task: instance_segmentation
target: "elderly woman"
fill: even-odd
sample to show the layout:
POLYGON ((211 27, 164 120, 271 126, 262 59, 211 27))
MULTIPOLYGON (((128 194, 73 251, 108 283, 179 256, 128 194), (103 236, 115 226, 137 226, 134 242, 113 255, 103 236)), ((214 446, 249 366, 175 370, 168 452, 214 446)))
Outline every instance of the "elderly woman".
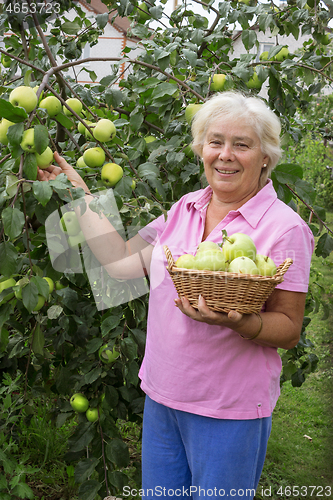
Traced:
MULTIPOLYGON (((263 466, 271 425, 272 413, 278 398, 281 363, 277 348, 290 349, 297 344, 301 330, 313 243, 313 237, 306 223, 290 208, 279 200, 268 176, 280 157, 280 123, 274 113, 258 98, 248 97, 236 92, 223 92, 208 100, 195 115, 192 126, 194 151, 202 158, 208 187, 185 195, 171 207, 166 221, 163 215, 156 219, 126 243, 112 233, 108 220, 97 221, 95 214, 87 210, 80 219, 81 226, 95 255, 110 274, 125 277, 142 276, 141 252, 151 278, 147 339, 145 357, 140 371, 141 387, 147 395, 144 412, 142 461, 144 498, 170 497, 193 498, 231 496, 235 498, 253 498, 263 466), (161 250, 163 245, 168 245, 175 259, 186 252, 194 254, 200 242, 206 240, 221 243, 223 229, 230 235, 239 231, 248 235, 255 241, 258 253, 270 256, 278 266, 287 257, 293 258, 293 264, 267 301, 260 315, 231 311, 227 314, 214 312, 208 308, 203 297, 199 299, 198 309, 192 308, 186 297, 178 298, 171 279, 165 272, 166 261, 161 250), (116 261, 128 256, 126 271, 119 272, 110 261, 111 248, 116 261), (98 245, 97 240, 102 233, 110 245, 98 245)), ((39 174, 40 181, 52 178, 63 170, 74 185, 88 189, 82 180, 64 160, 56 156, 59 165, 39 174)))

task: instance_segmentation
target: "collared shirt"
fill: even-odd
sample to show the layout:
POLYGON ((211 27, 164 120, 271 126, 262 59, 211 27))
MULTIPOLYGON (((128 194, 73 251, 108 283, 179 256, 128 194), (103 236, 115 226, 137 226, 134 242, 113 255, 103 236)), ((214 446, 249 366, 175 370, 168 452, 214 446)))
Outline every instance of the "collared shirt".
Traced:
MULTIPOLYGON (((154 246, 150 271, 150 295, 145 356, 139 373, 142 389, 155 401, 175 409, 216 418, 237 419, 249 419, 270 416, 280 393, 281 359, 276 348, 262 346, 243 339, 235 332, 229 328, 198 322, 184 315, 174 304, 177 294, 172 281, 166 270, 167 263, 162 245, 168 245, 174 259, 185 253, 195 253, 204 233, 206 212, 213 191, 209 187, 186 195, 171 207, 166 220, 162 215, 139 231, 140 236, 154 246)), ((264 188, 237 210, 230 211, 205 239, 218 243, 222 242, 222 229, 226 230, 229 236, 237 232, 248 234, 255 242, 258 254, 269 255, 278 266, 289 256, 294 262, 284 276, 284 281, 277 287, 285 290, 307 292, 311 257, 314 246, 313 236, 307 224, 289 207, 278 199, 270 179, 264 188)))

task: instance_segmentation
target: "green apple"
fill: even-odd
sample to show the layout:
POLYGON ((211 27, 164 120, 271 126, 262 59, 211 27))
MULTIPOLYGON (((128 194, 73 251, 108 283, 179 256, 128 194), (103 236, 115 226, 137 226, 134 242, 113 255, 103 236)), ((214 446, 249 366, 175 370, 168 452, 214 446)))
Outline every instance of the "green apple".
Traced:
POLYGON ((44 152, 40 155, 36 152, 35 154, 37 161, 37 166, 41 169, 45 169, 49 167, 52 163, 54 158, 53 156, 53 152, 50 147, 47 147, 44 152))
POLYGON ((61 281, 56 281, 55 284, 55 288, 56 290, 60 290, 64 288, 65 288, 67 287, 60 282, 61 281))
POLYGON ((25 285, 29 282, 29 278, 26 276, 17 281, 16 285, 20 287, 18 290, 15 290, 15 297, 20 300, 22 300, 22 291, 25 285))
POLYGON ((53 292, 54 288, 54 283, 52 279, 48 277, 43 277, 44 280, 47 281, 47 282, 49 286, 49 294, 51 294, 53 292))
POLYGON ((255 263, 259 271, 259 274, 263 276, 273 276, 276 272, 276 266, 273 260, 267 256, 257 254, 256 258, 255 263))
POLYGON ((183 151, 188 158, 193 159, 194 157, 194 153, 192 149, 191 145, 187 145, 184 149, 183 151))
POLYGON ((97 123, 93 131, 94 138, 99 141, 102 142, 107 142, 111 140, 115 137, 116 133, 116 128, 114 124, 111 120, 107 119, 102 119, 97 122, 97 123))
POLYGON ((8 143, 7 133, 10 126, 13 125, 14 125, 14 123, 4 118, 1 120, 0 127, 0 143, 4 144, 2 145, 7 145, 8 143))
POLYGON ((275 57, 275 60, 280 62, 286 59, 289 55, 289 49, 287 47, 283 47, 278 53, 275 57))
POLYGON ((192 103, 188 105, 185 110, 185 118, 188 124, 191 124, 193 118, 196 113, 201 107, 203 105, 199 104, 196 104, 192 103))
MULTIPOLYGON (((79 122, 78 125, 78 130, 80 134, 85 135, 88 131, 87 129, 82 122, 79 122)), ((89 126, 94 125, 95 127, 95 123, 91 121, 87 120, 85 120, 85 123, 89 126)))
POLYGON ((321 40, 321 44, 326 45, 328 45, 330 42, 330 38, 328 34, 327 33, 322 36, 320 42, 321 40))
POLYGON ((134 190, 135 190, 136 185, 136 181, 133 179, 131 183, 131 189, 134 190))
POLYGON ((7 56, 3 54, 1 56, 1 63, 5 68, 9 68, 11 65, 11 61, 12 61, 11 57, 7 56))
POLYGON ((89 406, 89 402, 87 398, 82 394, 80 393, 75 393, 70 399, 70 403, 73 409, 74 410, 80 413, 86 412, 87 411, 89 406))
POLYGON ((100 360, 104 363, 109 364, 114 362, 120 355, 120 354, 114 347, 112 351, 109 349, 107 344, 102 346, 101 346, 98 352, 100 360))
POLYGON ((220 248, 218 244, 211 241, 206 240, 199 243, 199 244, 197 248, 197 254, 199 251, 208 250, 206 249, 220 250, 220 248))
POLYGON ((108 187, 114 187, 119 181, 123 176, 123 170, 121 166, 115 163, 107 163, 102 167, 101 174, 101 179, 104 185, 108 187))
POLYGON ((193 269, 194 267, 194 261, 195 257, 191 254, 183 254, 176 260, 175 265, 176 267, 188 269, 193 269))
POLYGON ((23 107, 28 114, 33 111, 37 105, 37 97, 34 91, 31 87, 27 86, 19 86, 13 90, 10 94, 9 98, 9 102, 14 106, 23 107))
POLYGON ((223 244, 222 249, 225 256, 226 261, 231 262, 237 257, 246 256, 254 261, 256 257, 256 247, 251 237, 243 233, 235 233, 230 236, 225 238, 223 244))
MULTIPOLYGON (((7 289, 16 285, 16 281, 12 278, 10 278, 0 282, 0 293, 7 289)), ((14 292, 10 293, 8 293, 8 294, 0 303, 1 304, 5 303, 6 302, 11 299, 14 295, 14 292)))
POLYGON ((85 164, 84 159, 82 155, 78 160, 77 159, 76 165, 78 168, 83 169, 87 167, 86 162, 85 164))
POLYGON ((64 213, 60 220, 60 229, 69 236, 74 236, 78 234, 81 230, 80 224, 74 211, 69 211, 64 213))
POLYGON ((43 307, 45 303, 45 299, 42 295, 38 295, 38 300, 37 304, 33 310, 33 312, 37 312, 43 307))
POLYGON ((34 129, 33 128, 29 128, 23 132, 22 140, 20 145, 22 149, 26 152, 34 153, 35 151, 34 131, 34 129))
POLYGON ((143 23, 149 19, 150 19, 149 10, 147 4, 144 2, 143 2, 138 5, 139 9, 138 10, 138 19, 140 23, 143 23))
POLYGON ((238 257, 233 260, 232 261, 229 265, 228 268, 228 272, 232 273, 245 274, 256 275, 260 275, 259 270, 254 261, 248 257, 242 256, 243 257, 238 257))
POLYGON ((68 246, 72 248, 80 244, 82 245, 85 241, 85 238, 82 231, 81 230, 78 234, 71 236, 68 237, 68 246))
POLYGON ((221 271, 225 271, 226 267, 226 263, 224 253, 219 249, 212 249, 208 248, 197 252, 194 261, 194 269, 202 270, 221 271))
MULTIPOLYGON (((85 128, 84 134, 87 140, 95 140, 94 136, 93 136, 87 128, 85 128)), ((89 126, 93 133, 96 123, 94 122, 86 122, 88 126, 89 126)))
POLYGON ((89 148, 84 152, 83 157, 84 161, 88 167, 101 167, 105 161, 105 154, 104 150, 100 147, 92 147, 94 148, 89 148))
POLYGON ((265 51, 261 53, 259 59, 262 60, 268 60, 268 54, 269 52, 267 51, 265 51))
POLYGON ((60 113, 62 109, 62 105, 59 99, 54 96, 49 96, 45 98, 40 102, 39 107, 46 110, 49 116, 51 117, 55 116, 60 113))
POLYGON ((212 82, 210 78, 211 83, 210 88, 213 91, 222 91, 224 87, 226 78, 226 75, 224 74, 214 74, 213 77, 212 82))
POLYGON ((98 408, 88 408, 88 409, 86 412, 86 417, 89 422, 95 422, 97 421, 99 417, 99 413, 98 408))
POLYGON ((262 85, 262 83, 259 79, 257 74, 254 70, 254 72, 252 76, 246 84, 246 86, 250 89, 254 88, 256 89, 260 89, 262 85))
MULTIPOLYGON (((65 101, 68 106, 75 112, 79 115, 81 113, 82 109, 82 103, 76 98, 70 98, 65 101)), ((65 106, 63 106, 63 110, 65 115, 68 116, 72 116, 72 112, 65 106)))

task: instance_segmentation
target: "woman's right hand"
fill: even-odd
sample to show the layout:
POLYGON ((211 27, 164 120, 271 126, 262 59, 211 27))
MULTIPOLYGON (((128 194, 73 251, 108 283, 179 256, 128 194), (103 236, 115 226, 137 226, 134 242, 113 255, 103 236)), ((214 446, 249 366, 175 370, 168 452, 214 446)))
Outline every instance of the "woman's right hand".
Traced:
POLYGON ((54 180, 60 173, 64 173, 75 188, 80 187, 87 193, 89 193, 89 190, 85 182, 72 166, 67 163, 66 160, 59 155, 56 151, 54 154, 54 158, 56 162, 59 166, 52 165, 46 169, 38 169, 37 177, 39 181, 45 181, 54 180))

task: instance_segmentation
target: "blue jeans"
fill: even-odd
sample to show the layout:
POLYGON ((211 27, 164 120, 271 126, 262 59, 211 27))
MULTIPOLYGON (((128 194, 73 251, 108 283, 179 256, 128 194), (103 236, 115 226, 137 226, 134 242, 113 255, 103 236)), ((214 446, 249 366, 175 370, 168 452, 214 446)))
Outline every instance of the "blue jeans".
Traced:
POLYGON ((153 401, 146 395, 143 425, 142 454, 142 486, 144 499, 159 499, 164 497, 177 499, 227 498, 249 500, 253 498, 262 472, 271 425, 271 417, 249 420, 231 420, 211 418, 171 409, 153 401))

